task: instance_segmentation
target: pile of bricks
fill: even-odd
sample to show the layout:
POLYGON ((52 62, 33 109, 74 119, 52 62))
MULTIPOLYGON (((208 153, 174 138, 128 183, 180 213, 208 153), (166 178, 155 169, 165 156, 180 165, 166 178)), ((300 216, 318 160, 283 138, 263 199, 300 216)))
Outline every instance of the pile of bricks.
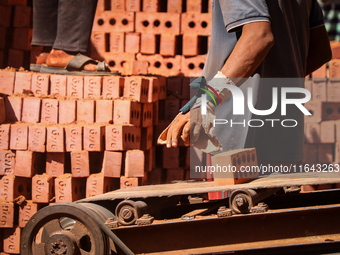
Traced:
POLYGON ((112 70, 117 70, 125 74, 149 74, 167 76, 176 76, 181 74, 187 77, 200 76, 204 66, 211 30, 211 0, 170 0, 166 1, 154 0, 143 1, 139 0, 99 0, 96 14, 93 26, 91 56, 98 59, 105 59, 112 70))
POLYGON ((188 101, 189 94, 188 88, 189 78, 170 78, 151 76, 113 76, 101 77, 53 75, 6 69, 0 71, 0 218, 0 234, 4 236, 3 251, 10 254, 19 254, 20 232, 28 220, 38 209, 51 203, 70 202, 83 198, 97 195, 120 188, 149 184, 170 183, 175 180, 182 180, 189 178, 190 156, 187 148, 182 144, 177 148, 169 149, 156 145, 155 141, 160 133, 178 113, 180 107, 188 101))
POLYGON ((340 53, 340 42, 332 42, 333 59, 318 70, 311 74, 311 78, 307 78, 305 85, 307 89, 311 91, 312 96, 312 100, 306 103, 305 107, 313 114, 305 117, 305 155, 304 162, 310 164, 321 163, 340 163, 340 53))
POLYGON ((32 51, 30 44, 32 36, 32 26, 31 21, 32 13, 32 9, 27 2, 27 0, 1 0, 0 5, 0 68, 7 66, 16 67, 14 68, 24 67, 28 68, 31 56, 32 56, 34 62, 35 57, 34 56, 37 49, 32 51))

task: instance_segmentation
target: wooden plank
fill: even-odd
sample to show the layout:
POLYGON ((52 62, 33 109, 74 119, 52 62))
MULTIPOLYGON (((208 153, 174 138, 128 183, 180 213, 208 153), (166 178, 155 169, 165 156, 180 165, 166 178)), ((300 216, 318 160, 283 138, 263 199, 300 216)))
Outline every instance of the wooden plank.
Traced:
POLYGON ((108 193, 87 199, 80 200, 77 202, 87 202, 104 200, 127 199, 155 197, 166 197, 178 195, 201 194, 211 192, 217 192, 221 191, 223 192, 231 190, 242 189, 276 188, 290 186, 299 186, 310 185, 329 184, 340 183, 340 177, 339 173, 295 173, 291 174, 273 174, 266 177, 256 179, 248 183, 222 186, 214 186, 214 182, 190 182, 171 184, 154 185, 134 187, 113 191, 108 193))

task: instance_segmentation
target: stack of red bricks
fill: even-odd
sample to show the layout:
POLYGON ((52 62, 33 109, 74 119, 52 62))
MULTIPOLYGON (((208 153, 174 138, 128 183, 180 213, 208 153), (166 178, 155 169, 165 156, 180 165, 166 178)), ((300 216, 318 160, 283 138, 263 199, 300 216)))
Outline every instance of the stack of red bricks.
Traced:
MULTIPOLYGON (((51 203, 70 202, 83 198, 97 195, 120 188, 148 184, 158 184, 175 179, 183 180, 184 176, 174 176, 169 179, 161 168, 153 168, 156 151, 153 140, 156 135, 154 130, 159 129, 158 122, 159 115, 164 116, 164 111, 170 119, 170 115, 163 106, 167 105, 173 117, 182 100, 175 98, 169 101, 166 97, 166 78, 135 76, 126 77, 116 76, 99 77, 51 75, 6 69, 0 72, 0 118, 0 233, 4 235, 4 252, 11 254, 19 254, 20 230, 28 220, 38 209, 51 203), (162 106, 164 110, 159 110, 159 101, 162 106)), ((172 161, 179 162, 179 150, 175 154, 158 148, 163 151, 165 168, 179 168, 172 161)))
POLYGON ((205 62, 211 28, 211 0, 170 0, 166 1, 156 0, 99 0, 93 27, 91 53, 92 57, 106 60, 112 70, 117 70, 129 75, 148 74, 167 76, 176 76, 182 74, 187 77, 200 76, 205 62))
MULTIPOLYGON (((31 7, 27 6, 27 0, 0 0, 0 68, 4 68, 5 66, 9 66, 17 68, 21 67, 25 67, 27 68, 30 62, 31 50, 30 42, 32 36, 31 19, 32 13, 31 7)), ((31 55, 34 56, 34 50, 31 55)))
POLYGON ((308 110, 312 113, 312 116, 305 116, 305 163, 311 164, 320 163, 333 163, 340 164, 340 53, 340 42, 332 42, 333 59, 326 65, 326 64, 312 74, 310 79, 306 79, 306 88, 310 90, 312 94, 312 100, 305 105, 308 110))

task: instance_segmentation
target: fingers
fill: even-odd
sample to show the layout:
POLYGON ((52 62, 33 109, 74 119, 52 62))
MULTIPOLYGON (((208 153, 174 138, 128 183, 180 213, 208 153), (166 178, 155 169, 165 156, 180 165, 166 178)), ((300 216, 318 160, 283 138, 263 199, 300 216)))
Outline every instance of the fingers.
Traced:
POLYGON ((178 143, 178 139, 181 133, 183 128, 188 121, 188 116, 181 114, 176 117, 170 127, 167 134, 167 148, 173 147, 177 147, 178 143))
POLYGON ((190 144, 190 121, 186 123, 183 129, 183 133, 181 137, 183 141, 185 146, 189 146, 190 144))

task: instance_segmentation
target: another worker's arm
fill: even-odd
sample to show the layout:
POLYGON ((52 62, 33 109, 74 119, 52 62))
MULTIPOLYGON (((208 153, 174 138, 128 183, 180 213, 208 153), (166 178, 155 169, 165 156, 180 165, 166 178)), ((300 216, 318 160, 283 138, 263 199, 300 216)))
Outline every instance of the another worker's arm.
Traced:
MULTIPOLYGON (((268 53, 271 48, 274 44, 274 38, 272 32, 270 23, 265 21, 249 23, 242 27, 242 34, 235 47, 232 53, 221 70, 221 71, 226 77, 230 77, 237 84, 238 79, 247 78, 252 74, 253 74, 268 53)), ((178 143, 178 139, 183 129, 182 139, 186 145, 190 145, 190 113, 178 115, 170 127, 167 136, 167 147, 177 147, 178 143)), ((194 126, 191 134, 193 135, 192 140, 197 140, 200 130, 200 126, 194 126)), ((200 118, 200 108, 191 110, 191 118, 200 118)))

